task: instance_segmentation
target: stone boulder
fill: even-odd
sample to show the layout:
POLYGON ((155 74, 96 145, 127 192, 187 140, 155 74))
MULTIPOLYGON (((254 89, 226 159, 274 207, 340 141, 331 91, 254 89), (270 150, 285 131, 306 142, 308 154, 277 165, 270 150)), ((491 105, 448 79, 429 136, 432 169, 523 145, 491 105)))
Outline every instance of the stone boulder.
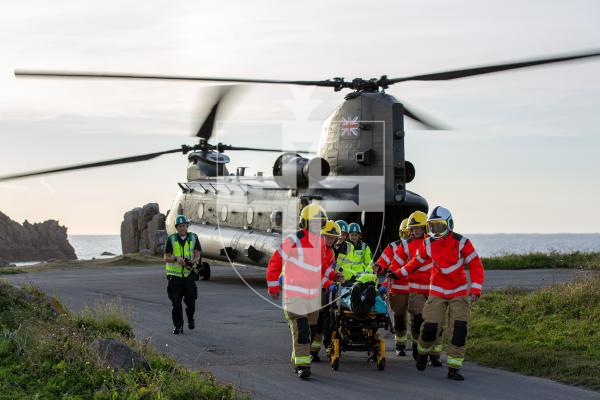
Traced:
POLYGON ((138 207, 129 211, 124 214, 124 218, 121 224, 121 235, 122 253, 125 254, 137 252, 139 248, 140 234, 138 227, 138 220, 142 210, 142 208, 138 207))
POLYGON ((161 214, 157 203, 148 203, 142 207, 138 207, 125 213, 121 226, 121 239, 123 254, 132 253, 157 254, 162 254, 164 243, 166 240, 166 233, 158 233, 165 230, 165 215, 161 214))
POLYGON ((67 228, 61 225, 55 220, 50 220, 40 223, 31 223, 26 220, 22 225, 14 221, 0 211, 0 259, 8 261, 45 261, 49 259, 69 260, 77 258, 74 249, 68 241, 67 232, 67 228))
POLYGON ((147 232, 148 246, 147 248, 151 250, 153 254, 161 254, 163 250, 166 238, 162 236, 166 236, 166 227, 165 223, 166 219, 165 215, 158 213, 153 216, 152 220, 148 223, 147 228, 147 232), (165 235, 159 234, 158 231, 164 231, 165 235))
POLYGON ((98 353, 102 362, 107 366, 113 369, 128 372, 135 368, 136 369, 148 369, 149 365, 147 361, 139 351, 130 347, 122 342, 112 338, 108 338, 104 339, 97 339, 90 344, 91 349, 98 353))

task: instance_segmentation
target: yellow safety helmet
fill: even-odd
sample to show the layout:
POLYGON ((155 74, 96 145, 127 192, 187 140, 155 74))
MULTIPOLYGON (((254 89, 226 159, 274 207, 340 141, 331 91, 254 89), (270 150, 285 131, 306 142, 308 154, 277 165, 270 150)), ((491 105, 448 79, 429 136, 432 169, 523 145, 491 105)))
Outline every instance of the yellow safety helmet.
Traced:
POLYGON ((341 232, 341 228, 339 224, 332 220, 328 220, 325 224, 320 233, 324 236, 338 237, 339 236, 341 232))
POLYGON ((427 225, 427 216, 424 212, 420 211, 415 211, 409 216, 408 221, 407 228, 417 227, 421 226, 426 227, 427 225))
POLYGON ((407 227, 408 223, 408 218, 402 221, 399 228, 399 235, 401 239, 406 239, 410 236, 410 232, 409 232, 407 227))
POLYGON ((309 204, 302 209, 300 215, 300 220, 301 218, 300 224, 303 229, 306 229, 308 226, 308 221, 315 220, 320 220, 323 226, 328 219, 328 218, 326 213, 324 209, 320 206, 316 204, 309 204))

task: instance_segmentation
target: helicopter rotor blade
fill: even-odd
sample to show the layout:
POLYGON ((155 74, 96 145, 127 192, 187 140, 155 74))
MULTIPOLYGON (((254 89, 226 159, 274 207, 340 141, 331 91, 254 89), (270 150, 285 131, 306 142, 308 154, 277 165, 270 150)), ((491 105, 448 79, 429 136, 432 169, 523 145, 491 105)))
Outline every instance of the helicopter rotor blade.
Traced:
POLYGON ((207 140, 212 136, 213 131, 216 120, 218 109, 221 103, 232 90, 232 86, 226 86, 219 88, 219 92, 215 103, 212 107, 209 113, 203 122, 195 136, 207 140))
POLYGON ((144 161, 150 160, 163 155, 172 153, 183 152, 184 154, 195 148, 185 145, 184 144, 181 148, 145 154, 95 162, 55 168, 33 171, 10 175, 0 176, 0 182, 28 177, 58 173, 98 167, 122 164, 144 161))
POLYGON ((302 150, 293 150, 275 149, 261 148, 249 147, 245 147, 226 145, 220 143, 214 147, 219 151, 225 151, 223 150, 232 151, 253 151, 264 152, 287 153, 315 153, 314 151, 302 150))
POLYGON ((109 79, 135 79, 158 80, 193 81, 241 83, 289 84, 308 86, 315 86, 336 87, 338 82, 330 80, 310 81, 288 80, 252 79, 240 78, 202 77, 179 75, 165 75, 145 74, 123 73, 78 72, 34 70, 15 70, 15 76, 20 77, 62 78, 86 78, 109 79))
POLYGON ((450 129, 450 128, 439 123, 430 117, 426 117, 421 113, 417 115, 414 111, 407 107, 407 105, 403 103, 403 114, 408 117, 418 122, 427 128, 431 130, 446 130, 450 129))
POLYGON ((504 71, 554 63, 564 62, 582 59, 600 56, 600 51, 596 50, 591 52, 559 56, 514 62, 476 67, 425 74, 411 76, 391 79, 385 79, 386 84, 391 84, 408 81, 443 81, 504 71))

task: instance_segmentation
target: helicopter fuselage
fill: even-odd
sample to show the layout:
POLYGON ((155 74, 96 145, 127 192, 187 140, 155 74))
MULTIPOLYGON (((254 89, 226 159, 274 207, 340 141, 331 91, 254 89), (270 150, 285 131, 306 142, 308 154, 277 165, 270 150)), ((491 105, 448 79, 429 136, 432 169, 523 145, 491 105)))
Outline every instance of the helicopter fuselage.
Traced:
POLYGON ((279 157, 274 167, 274 177, 243 176, 243 170, 231 176, 226 166, 230 159, 225 155, 214 151, 189 153, 188 182, 178 184, 180 188, 167 219, 167 231, 174 233, 174 219, 177 214, 185 214, 191 221, 190 230, 198 234, 206 257, 265 266, 287 231, 297 230, 299 210, 312 201, 323 206, 330 218, 362 223, 364 238, 375 252, 389 242, 397 239, 399 223, 415 210, 427 211, 428 205, 424 198, 406 189, 406 185, 414 176, 414 170, 404 157, 403 105, 387 94, 354 92, 347 96, 347 100, 334 111, 324 123, 318 162, 309 162, 298 155, 287 153, 279 157), (323 170, 322 176, 317 178, 306 169, 314 164, 323 170))

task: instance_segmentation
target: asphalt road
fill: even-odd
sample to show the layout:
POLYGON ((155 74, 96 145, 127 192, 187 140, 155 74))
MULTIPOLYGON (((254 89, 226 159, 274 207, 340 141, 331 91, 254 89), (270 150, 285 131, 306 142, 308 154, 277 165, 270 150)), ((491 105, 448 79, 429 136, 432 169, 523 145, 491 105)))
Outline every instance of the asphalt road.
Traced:
MULTIPOLYGON (((149 337, 157 349, 173 354, 186 365, 192 368, 212 371, 219 380, 232 383, 258 399, 318 399, 331 398, 352 399, 375 398, 429 399, 525 399, 600 399, 600 393, 573 387, 546 380, 483 367, 467 362, 463 370, 466 379, 463 383, 445 379, 446 368, 429 368, 424 372, 416 371, 412 357, 398 358, 392 352, 392 338, 387 334, 387 365, 385 371, 378 371, 374 365, 366 363, 366 353, 343 353, 339 371, 332 371, 326 362, 313 365, 313 375, 309 381, 302 381, 294 376, 289 362, 290 352, 290 334, 281 309, 261 298, 252 289, 261 294, 267 293, 263 270, 252 267, 236 268, 248 284, 248 287, 230 266, 213 267, 213 279, 209 282, 198 282, 197 328, 193 331, 186 330, 184 335, 176 336, 171 334, 170 303, 166 295, 166 284, 162 265, 137 267, 119 267, 54 271, 7 276, 9 280, 17 284, 28 282, 59 298, 72 309, 77 310, 95 303, 119 298, 123 304, 133 308, 135 331, 138 338, 149 337)), ((486 287, 518 286, 532 288, 572 279, 578 273, 572 270, 526 270, 522 271, 487 271, 486 276, 486 287)))

